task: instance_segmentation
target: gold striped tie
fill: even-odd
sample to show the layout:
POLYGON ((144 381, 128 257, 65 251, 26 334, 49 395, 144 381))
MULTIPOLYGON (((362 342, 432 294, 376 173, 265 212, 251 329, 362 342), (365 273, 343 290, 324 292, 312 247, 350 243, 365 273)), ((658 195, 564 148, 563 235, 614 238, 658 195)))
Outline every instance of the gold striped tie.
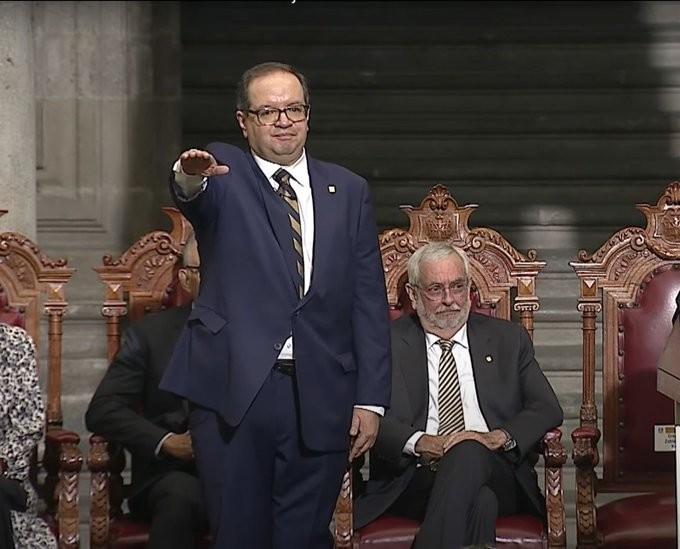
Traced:
POLYGON ((438 392, 439 424, 438 435, 445 435, 461 431, 465 428, 463 409, 459 382, 455 360, 452 353, 453 342, 441 339, 437 342, 442 350, 439 366, 439 387, 438 392))
POLYGON ((299 297, 302 298, 304 294, 304 267, 303 244, 299 208, 297 196, 290 183, 291 176, 285 169, 280 168, 272 176, 275 181, 279 184, 279 188, 277 192, 287 206, 287 211, 292 232, 293 246, 296 262, 298 278, 297 282, 299 297))

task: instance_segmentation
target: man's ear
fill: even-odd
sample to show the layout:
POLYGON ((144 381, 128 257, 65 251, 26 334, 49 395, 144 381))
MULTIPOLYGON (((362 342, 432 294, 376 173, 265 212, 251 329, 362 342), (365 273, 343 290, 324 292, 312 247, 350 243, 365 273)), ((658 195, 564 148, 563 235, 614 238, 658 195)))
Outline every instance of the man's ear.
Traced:
POLYGON ((190 292, 188 275, 187 271, 183 268, 181 268, 178 272, 178 279, 180 287, 186 292, 190 292))
POLYGON ((243 111, 237 110, 236 113, 236 119, 240 129, 244 138, 247 138, 247 129, 245 123, 245 114, 243 111))
POLYGON ((409 297, 410 298, 412 307, 415 309, 415 306, 417 298, 416 294, 415 289, 414 287, 407 283, 406 286, 406 290, 409 297))

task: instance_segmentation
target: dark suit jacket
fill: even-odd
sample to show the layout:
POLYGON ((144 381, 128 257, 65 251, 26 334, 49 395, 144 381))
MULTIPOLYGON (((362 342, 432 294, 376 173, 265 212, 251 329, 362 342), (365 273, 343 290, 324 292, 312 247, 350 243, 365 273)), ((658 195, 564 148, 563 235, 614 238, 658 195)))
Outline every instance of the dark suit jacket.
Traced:
POLYGON ((121 347, 100 383, 86 412, 86 424, 88 429, 122 445, 130 451, 132 459, 132 483, 130 497, 134 497, 164 473, 175 470, 193 470, 192 466, 165 455, 157 457, 154 452, 161 439, 169 432, 183 433, 188 429, 188 412, 186 404, 179 397, 158 388, 160 380, 167 366, 176 340, 191 310, 191 306, 183 306, 148 315, 140 321, 130 326, 124 335, 121 347))
MULTIPOLYGON (((535 512, 544 515, 545 509, 531 462, 532 449, 547 431, 561 424, 563 412, 553 391, 535 359, 533 347, 527 332, 517 324, 472 313, 468 321, 468 337, 477 394, 481 411, 490 430, 502 428, 508 431, 517 442, 517 448, 505 455, 515 464, 515 474, 535 512)), ((370 476, 365 495, 359 498, 355 506, 355 520, 357 527, 361 527, 384 513, 397 499, 411 480, 416 467, 416 458, 401 453, 405 444, 416 431, 425 431, 428 411, 429 392, 425 334, 417 317, 413 315, 395 321, 392 328, 392 354, 393 358, 391 406, 381 424, 379 435, 370 457, 370 476)))
POLYGON ((306 446, 315 451, 340 451, 346 449, 353 405, 358 404, 389 406, 389 327, 385 287, 377 240, 377 232, 366 181, 346 169, 307 157, 314 207, 314 246, 311 288, 300 301, 293 274, 296 268, 289 220, 282 201, 248 152, 219 142, 206 147, 218 161, 231 167, 227 175, 210 178, 206 190, 189 202, 178 199, 174 182, 170 185, 178 207, 195 227, 201 260, 201 289, 187 326, 182 333, 161 386, 205 408, 217 411, 230 426, 238 424, 269 374, 288 335, 293 334, 302 436, 306 446))

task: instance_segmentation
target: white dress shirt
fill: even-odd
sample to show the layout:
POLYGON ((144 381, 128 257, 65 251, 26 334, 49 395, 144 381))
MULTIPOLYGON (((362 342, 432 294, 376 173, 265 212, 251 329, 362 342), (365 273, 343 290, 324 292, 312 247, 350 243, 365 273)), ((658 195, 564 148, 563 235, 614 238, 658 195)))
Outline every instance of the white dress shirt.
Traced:
MULTIPOLYGON (((279 184, 271 177, 278 169, 283 168, 291 175, 290 183, 296 194, 298 202, 303 242, 304 280, 304 293, 308 292, 311 282, 313 263, 314 233, 314 213, 312 193, 306 155, 304 148, 301 157, 290 166, 282 166, 261 158, 250 150, 258 166, 267 178, 274 191, 278 190, 279 184)), ((179 159, 174 165, 175 181, 182 191, 186 200, 191 200, 204 191, 208 183, 208 179, 198 175, 187 175, 182 171, 179 159)), ((285 342, 281 351, 278 356, 279 359, 290 359, 294 357, 293 341, 292 334, 285 342)), ((384 412, 384 407, 365 405, 357 405, 357 407, 372 411, 382 416, 384 412)))
MULTIPOLYGON (((465 429, 481 432, 490 432, 480 409, 476 389, 467 333, 467 323, 452 337, 453 344, 452 351, 455 361, 458 376, 464 415, 465 429)), ((439 392, 439 364, 442 350, 438 343, 440 337, 430 333, 425 333, 426 341, 429 397, 428 414, 425 432, 419 430, 411 436, 404 446, 403 453, 418 456, 415 450, 416 443, 424 434, 437 435, 439 426, 438 400, 439 392)))

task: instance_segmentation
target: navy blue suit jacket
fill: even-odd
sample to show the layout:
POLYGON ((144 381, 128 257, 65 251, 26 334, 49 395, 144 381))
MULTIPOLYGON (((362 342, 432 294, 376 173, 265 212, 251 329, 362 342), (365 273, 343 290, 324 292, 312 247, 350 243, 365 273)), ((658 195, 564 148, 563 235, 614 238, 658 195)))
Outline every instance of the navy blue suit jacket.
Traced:
POLYGON ((173 182, 170 187, 178 207, 195 228, 201 260, 201 288, 193 310, 181 335, 160 387, 219 413, 230 426, 238 425, 271 370, 287 337, 293 336, 303 442, 311 449, 322 451, 346 450, 353 406, 357 404, 390 406, 390 355, 388 309, 376 227, 366 180, 339 166, 307 157, 313 197, 315 226, 311 288, 300 301, 294 281, 295 263, 290 226, 284 206, 250 153, 229 145, 214 142, 207 147, 219 163, 230 166, 229 174, 210 178, 206 190, 189 202, 178 199, 173 182))

